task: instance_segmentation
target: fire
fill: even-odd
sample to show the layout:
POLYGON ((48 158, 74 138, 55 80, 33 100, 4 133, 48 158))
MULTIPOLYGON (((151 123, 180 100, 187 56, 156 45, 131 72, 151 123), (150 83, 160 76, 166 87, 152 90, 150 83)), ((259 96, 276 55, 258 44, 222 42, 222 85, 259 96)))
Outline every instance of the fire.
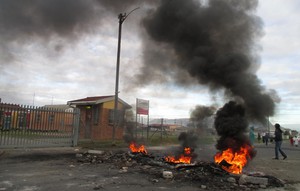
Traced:
POLYGON ((140 153, 147 154, 147 152, 144 145, 142 145, 138 146, 136 143, 132 142, 129 146, 130 149, 132 153, 140 153))
POLYGON ((184 153, 182 154, 178 157, 173 156, 169 156, 165 157, 165 160, 168 162, 175 163, 179 163, 190 164, 191 162, 192 157, 190 156, 191 154, 191 148, 187 147, 185 148, 184 149, 184 153))
POLYGON ((221 165, 222 168, 228 172, 235 174, 241 174, 243 168, 247 163, 247 159, 250 158, 251 158, 249 153, 252 149, 252 147, 248 145, 244 145, 246 146, 241 147, 239 151, 235 152, 230 148, 221 152, 217 153, 214 158, 216 163, 221 165))

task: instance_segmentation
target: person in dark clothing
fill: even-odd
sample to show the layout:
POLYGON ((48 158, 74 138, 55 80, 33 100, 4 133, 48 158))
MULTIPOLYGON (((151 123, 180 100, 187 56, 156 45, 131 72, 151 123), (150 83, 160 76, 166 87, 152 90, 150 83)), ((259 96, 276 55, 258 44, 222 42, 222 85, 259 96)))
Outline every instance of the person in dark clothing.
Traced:
POLYGON ((282 140, 282 133, 283 133, 281 129, 279 124, 277 122, 275 125, 275 139, 274 137, 275 143, 275 158, 273 158, 278 160, 279 158, 278 153, 280 152, 283 157, 283 159, 284 161, 287 157, 287 155, 283 152, 281 148, 282 140))
POLYGON ((266 133, 265 136, 265 143, 267 147, 268 145, 269 137, 269 133, 266 133))

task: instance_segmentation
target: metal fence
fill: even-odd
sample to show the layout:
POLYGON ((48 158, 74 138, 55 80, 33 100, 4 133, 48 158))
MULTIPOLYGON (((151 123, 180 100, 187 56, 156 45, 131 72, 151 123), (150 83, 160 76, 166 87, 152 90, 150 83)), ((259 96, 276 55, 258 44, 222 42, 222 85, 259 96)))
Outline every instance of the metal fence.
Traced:
POLYGON ((76 108, 62 109, 56 109, 44 107, 38 107, 21 105, 0 103, 0 148, 15 148, 38 147, 49 147, 72 146, 77 146, 80 114, 80 110, 76 108))

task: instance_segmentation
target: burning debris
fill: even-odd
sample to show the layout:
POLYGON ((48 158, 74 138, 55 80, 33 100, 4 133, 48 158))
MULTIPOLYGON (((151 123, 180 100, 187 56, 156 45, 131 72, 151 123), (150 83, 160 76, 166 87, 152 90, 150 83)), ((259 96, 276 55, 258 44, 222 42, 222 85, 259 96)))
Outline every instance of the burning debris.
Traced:
POLYGON ((247 163, 251 159, 255 156, 256 152, 253 147, 250 143, 248 136, 246 135, 248 124, 245 114, 245 110, 243 106, 240 105, 235 102, 231 101, 218 111, 216 115, 215 123, 215 127, 219 137, 216 147, 220 152, 215 155, 215 162, 221 165, 223 169, 231 173, 241 174, 243 168, 247 163))
POLYGON ((276 187, 280 187, 284 185, 282 181, 274 177, 265 175, 261 173, 256 173, 248 174, 242 171, 242 169, 247 162, 247 158, 251 156, 252 147, 248 146, 241 147, 241 150, 234 150, 231 148, 216 154, 215 158, 215 162, 196 161, 196 156, 194 152, 195 147, 193 139, 190 139, 195 135, 190 132, 188 133, 182 133, 179 137, 183 151, 176 156, 161 156, 161 153, 156 156, 149 153, 144 145, 139 145, 133 141, 129 145, 129 151, 106 152, 100 151, 95 151, 91 150, 82 154, 77 154, 77 161, 81 163, 96 164, 109 163, 113 163, 116 168, 118 168, 120 173, 134 173, 138 172, 149 175, 149 179, 154 183, 158 183, 160 181, 167 181, 172 180, 172 183, 194 185, 203 189, 210 190, 256 190, 259 188, 276 187))
MULTIPOLYGON (((163 157, 163 160, 166 162, 176 164, 190 164, 193 157, 194 156, 196 156, 192 153, 192 149, 188 147, 185 147, 183 150, 182 154, 179 154, 179 156, 169 156, 163 157)), ((136 154, 144 155, 150 157, 150 155, 148 155, 148 153, 145 147, 145 145, 138 145, 137 143, 133 142, 131 144, 130 142, 129 148, 131 152, 131 153, 136 154)))
POLYGON ((192 155, 191 155, 192 153, 191 148, 187 147, 186 146, 183 150, 183 154, 182 155, 181 153, 179 157, 172 156, 168 156, 164 158, 166 162, 173 163, 179 163, 190 164, 192 159, 192 155))
POLYGON ((188 131, 190 132, 182 132, 178 137, 178 141, 179 141, 181 145, 175 153, 174 155, 170 155, 165 157, 164 158, 166 162, 178 164, 179 163, 185 164, 189 164, 193 162, 196 158, 197 156, 194 152, 194 151, 197 147, 197 146, 196 142, 198 138, 194 132, 192 131, 188 131))
POLYGON ((137 173, 137 172, 149 175, 149 180, 153 182, 154 184, 160 181, 168 183, 175 183, 183 185, 195 185, 196 187, 200 187, 206 190, 257 190, 258 188, 277 187, 283 186, 283 182, 274 177, 261 174, 247 174, 237 175, 231 174, 224 170, 218 165, 212 162, 196 161, 192 164, 186 164, 170 163, 162 157, 158 155, 156 156, 139 152, 134 152, 118 151, 114 152, 110 151, 106 152, 97 152, 89 151, 82 154, 77 154, 77 160, 79 163, 99 165, 106 163, 111 164, 119 169, 119 173, 137 173), (168 181, 172 179, 172 182, 168 181))
POLYGON ((249 151, 253 150, 252 149, 249 145, 245 145, 240 148, 241 149, 237 151, 233 151, 232 148, 227 148, 229 149, 220 152, 216 154, 214 158, 216 163, 220 165, 223 169, 231 173, 237 174, 241 174, 242 172, 243 167, 247 164, 249 158, 250 159, 251 159, 249 151))
POLYGON ((144 145, 142 145, 138 146, 135 142, 131 142, 133 143, 130 143, 129 147, 132 153, 141 153, 146 155, 147 153, 147 152, 144 145))

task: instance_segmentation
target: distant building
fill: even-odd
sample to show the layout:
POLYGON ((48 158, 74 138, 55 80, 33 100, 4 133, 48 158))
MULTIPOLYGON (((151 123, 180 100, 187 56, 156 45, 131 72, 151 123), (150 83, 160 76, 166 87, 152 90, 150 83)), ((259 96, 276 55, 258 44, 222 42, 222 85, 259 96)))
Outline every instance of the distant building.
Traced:
POLYGON ((167 131, 187 131, 187 128, 183 126, 174 124, 149 124, 149 129, 152 131, 160 130, 167 131))
POLYGON ((51 109, 58 110, 62 111, 71 112, 75 109, 69 105, 64 104, 60 104, 58 105, 47 105, 40 107, 42 108, 51 109))

